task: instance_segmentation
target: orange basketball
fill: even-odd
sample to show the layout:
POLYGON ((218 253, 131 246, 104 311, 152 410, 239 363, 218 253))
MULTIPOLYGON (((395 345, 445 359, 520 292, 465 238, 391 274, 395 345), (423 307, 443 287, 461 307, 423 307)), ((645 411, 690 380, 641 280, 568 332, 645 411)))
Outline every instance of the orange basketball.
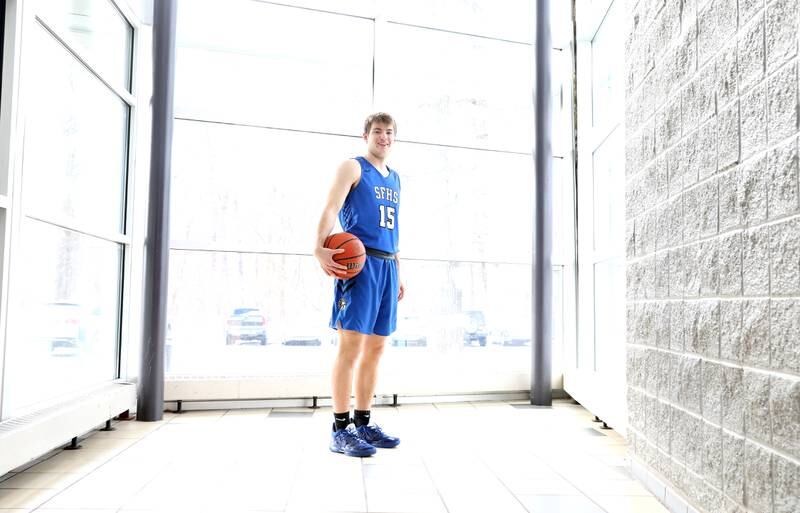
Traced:
POLYGON ((366 260, 366 254, 364 245, 356 236, 346 232, 331 234, 325 241, 324 247, 331 249, 344 249, 344 252, 333 255, 333 260, 338 263, 347 266, 346 274, 343 279, 351 278, 357 275, 361 271, 366 260))

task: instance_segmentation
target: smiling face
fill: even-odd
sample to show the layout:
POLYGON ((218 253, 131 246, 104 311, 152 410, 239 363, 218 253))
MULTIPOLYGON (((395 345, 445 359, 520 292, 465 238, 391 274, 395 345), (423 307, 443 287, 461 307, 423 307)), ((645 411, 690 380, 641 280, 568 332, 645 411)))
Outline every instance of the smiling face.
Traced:
POLYGON ((385 123, 374 120, 371 124, 368 132, 363 135, 364 139, 367 144, 367 151, 376 158, 382 160, 386 159, 389 154, 393 144, 395 136, 395 129, 393 123, 385 123))

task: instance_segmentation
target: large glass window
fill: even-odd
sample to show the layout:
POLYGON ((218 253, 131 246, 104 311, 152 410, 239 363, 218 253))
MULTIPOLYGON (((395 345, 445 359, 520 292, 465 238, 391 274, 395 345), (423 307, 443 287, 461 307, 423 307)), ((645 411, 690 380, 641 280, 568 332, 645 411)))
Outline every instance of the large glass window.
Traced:
POLYGON ((12 323, 7 347, 3 410, 5 417, 18 415, 42 402, 114 379, 117 371, 116 361, 119 317, 121 245, 34 220, 28 219, 22 224, 22 243, 19 249, 25 264, 19 267, 21 274, 14 276, 15 294, 11 312, 12 323))
POLYGON ((60 222, 68 220, 85 228, 108 233, 122 232, 124 220, 124 193, 128 155, 127 148, 130 107, 99 80, 42 27, 38 25, 25 42, 25 50, 36 58, 27 63, 30 73, 26 80, 27 93, 24 152, 24 206, 28 214, 60 222))
POLYGON ((102 74, 103 78, 118 87, 130 91, 132 71, 133 28, 110 0, 51 0, 40 2, 38 14, 51 26, 57 30, 58 34, 84 58, 102 74))
POLYGON ((513 43, 396 24, 386 24, 382 47, 376 67, 376 104, 403 115, 399 131, 404 139, 413 141, 529 153, 532 146, 533 107, 532 100, 532 69, 533 53, 530 45, 513 43))
POLYGON ((131 99, 129 94, 132 62, 133 28, 109 0, 70 1, 25 3, 21 47, 21 91, 24 132, 20 195, 13 198, 14 239, 11 263, 2 418, 18 416, 75 392, 118 378, 123 269, 127 238, 125 234, 131 99))
MULTIPOLYGON (((527 2, 515 2, 510 10, 452 0, 423 5, 420 1, 387 6, 380 20, 242 0, 223 10, 211 2, 181 2, 178 25, 177 84, 172 199, 168 358, 168 375, 297 377, 328 376, 337 347, 336 333, 328 328, 334 281, 323 274, 311 253, 318 221, 337 166, 346 158, 364 153, 361 122, 370 111, 386 110, 398 119, 397 141, 388 164, 401 174, 401 275, 408 293, 399 306, 397 332, 391 336, 379 386, 393 394, 525 390, 530 384, 533 157, 531 153, 533 116, 531 68, 533 60, 527 2), (488 16, 494 20, 491 30, 476 30, 488 16), (451 7, 466 15, 455 18, 443 15, 451 7), (415 380, 406 379, 413 368, 415 380)), ((553 272, 555 344, 563 337, 564 266, 558 250, 553 272)), ((298 396, 283 386, 261 392, 259 397, 298 396)), ((556 202, 562 201, 561 182, 556 183, 556 202)), ((571 183, 571 173, 558 173, 559 178, 571 183)))
POLYGON ((360 135, 359 127, 348 122, 355 112, 369 112, 372 95, 373 22, 366 19, 251 1, 238 0, 224 4, 194 0, 181 2, 179 6, 176 72, 175 115, 180 118, 211 120, 304 130, 360 135))

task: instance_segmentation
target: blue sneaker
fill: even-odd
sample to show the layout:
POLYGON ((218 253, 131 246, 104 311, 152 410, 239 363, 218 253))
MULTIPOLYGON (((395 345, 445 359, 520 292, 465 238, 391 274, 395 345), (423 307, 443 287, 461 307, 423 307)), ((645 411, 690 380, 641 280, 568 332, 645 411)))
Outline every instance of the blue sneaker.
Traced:
POLYGON ((393 448, 399 445, 400 441, 399 438, 390 436, 384 433, 382 429, 377 425, 374 424, 370 425, 364 425, 355 429, 359 437, 374 447, 383 448, 393 448))
POLYGON ((353 425, 348 425, 347 428, 333 431, 329 447, 332 452, 342 453, 348 456, 359 457, 366 457, 375 454, 376 448, 359 437, 353 425))

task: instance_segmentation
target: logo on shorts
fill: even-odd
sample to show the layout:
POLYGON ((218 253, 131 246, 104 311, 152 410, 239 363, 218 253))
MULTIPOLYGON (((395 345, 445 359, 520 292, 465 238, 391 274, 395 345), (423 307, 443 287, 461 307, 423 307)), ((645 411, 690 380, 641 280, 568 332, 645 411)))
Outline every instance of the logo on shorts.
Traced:
POLYGON ((347 302, 343 296, 342 298, 340 298, 338 302, 338 306, 339 310, 344 310, 347 305, 347 302))

